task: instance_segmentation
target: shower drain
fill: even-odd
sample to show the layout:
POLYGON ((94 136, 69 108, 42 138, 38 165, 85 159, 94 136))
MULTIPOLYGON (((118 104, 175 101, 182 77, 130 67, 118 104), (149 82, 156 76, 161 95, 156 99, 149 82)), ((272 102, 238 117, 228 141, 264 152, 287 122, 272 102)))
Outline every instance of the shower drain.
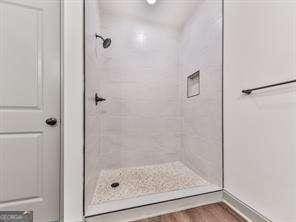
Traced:
POLYGON ((112 186, 110 187, 115 188, 119 186, 119 183, 117 182, 115 182, 110 185, 112 186))

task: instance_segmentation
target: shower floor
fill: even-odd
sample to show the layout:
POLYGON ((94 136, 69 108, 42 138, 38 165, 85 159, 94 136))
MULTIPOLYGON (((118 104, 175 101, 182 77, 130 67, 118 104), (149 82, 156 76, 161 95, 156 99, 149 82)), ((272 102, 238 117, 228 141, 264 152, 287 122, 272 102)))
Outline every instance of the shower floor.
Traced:
POLYGON ((176 162, 169 163, 137 167, 122 168, 110 170, 102 170, 98 178, 92 202, 88 208, 92 211, 104 211, 103 208, 111 210, 114 210, 112 206, 110 209, 110 202, 120 208, 119 204, 125 209, 123 200, 129 201, 127 206, 135 205, 130 202, 137 203, 140 197, 144 197, 140 201, 141 202, 145 203, 145 196, 149 195, 149 200, 160 200, 169 198, 170 199, 182 197, 178 192, 182 189, 182 195, 195 195, 197 191, 196 186, 201 193, 200 187, 204 187, 211 188, 204 191, 212 191, 212 186, 205 180, 193 171, 177 160, 176 162), (119 186, 115 187, 110 186, 113 183, 119 183, 119 186), (190 191, 185 192, 186 188, 190 191), (154 194, 154 198, 150 197, 154 194))

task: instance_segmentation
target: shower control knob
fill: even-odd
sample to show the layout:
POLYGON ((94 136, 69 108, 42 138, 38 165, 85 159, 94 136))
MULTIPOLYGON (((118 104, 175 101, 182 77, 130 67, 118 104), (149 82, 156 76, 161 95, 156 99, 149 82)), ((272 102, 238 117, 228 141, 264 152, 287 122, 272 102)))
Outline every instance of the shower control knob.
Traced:
POLYGON ((101 97, 100 98, 96 92, 95 95, 95 105, 98 105, 98 102, 102 102, 106 100, 107 99, 105 99, 101 97))

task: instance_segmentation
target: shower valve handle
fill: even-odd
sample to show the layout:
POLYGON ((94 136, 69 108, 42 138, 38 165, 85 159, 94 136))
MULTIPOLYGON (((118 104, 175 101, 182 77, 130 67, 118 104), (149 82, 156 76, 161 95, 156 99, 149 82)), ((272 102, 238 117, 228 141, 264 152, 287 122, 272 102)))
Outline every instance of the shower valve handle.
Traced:
POLYGON ((105 99, 101 97, 100 98, 96 92, 95 95, 95 105, 98 105, 99 102, 102 102, 106 100, 107 99, 105 99))

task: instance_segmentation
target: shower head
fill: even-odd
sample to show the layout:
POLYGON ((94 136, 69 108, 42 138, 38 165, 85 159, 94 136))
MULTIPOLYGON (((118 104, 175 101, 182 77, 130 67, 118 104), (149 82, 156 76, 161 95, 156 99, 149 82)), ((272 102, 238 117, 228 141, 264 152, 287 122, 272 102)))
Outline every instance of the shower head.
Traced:
POLYGON ((111 44, 111 39, 109 38, 104 39, 103 37, 96 33, 96 35, 95 35, 97 39, 100 38, 103 42, 103 48, 108 48, 111 44))
POLYGON ((111 39, 110 38, 106 38, 103 42, 103 46, 104 48, 108 48, 111 44, 111 39))

